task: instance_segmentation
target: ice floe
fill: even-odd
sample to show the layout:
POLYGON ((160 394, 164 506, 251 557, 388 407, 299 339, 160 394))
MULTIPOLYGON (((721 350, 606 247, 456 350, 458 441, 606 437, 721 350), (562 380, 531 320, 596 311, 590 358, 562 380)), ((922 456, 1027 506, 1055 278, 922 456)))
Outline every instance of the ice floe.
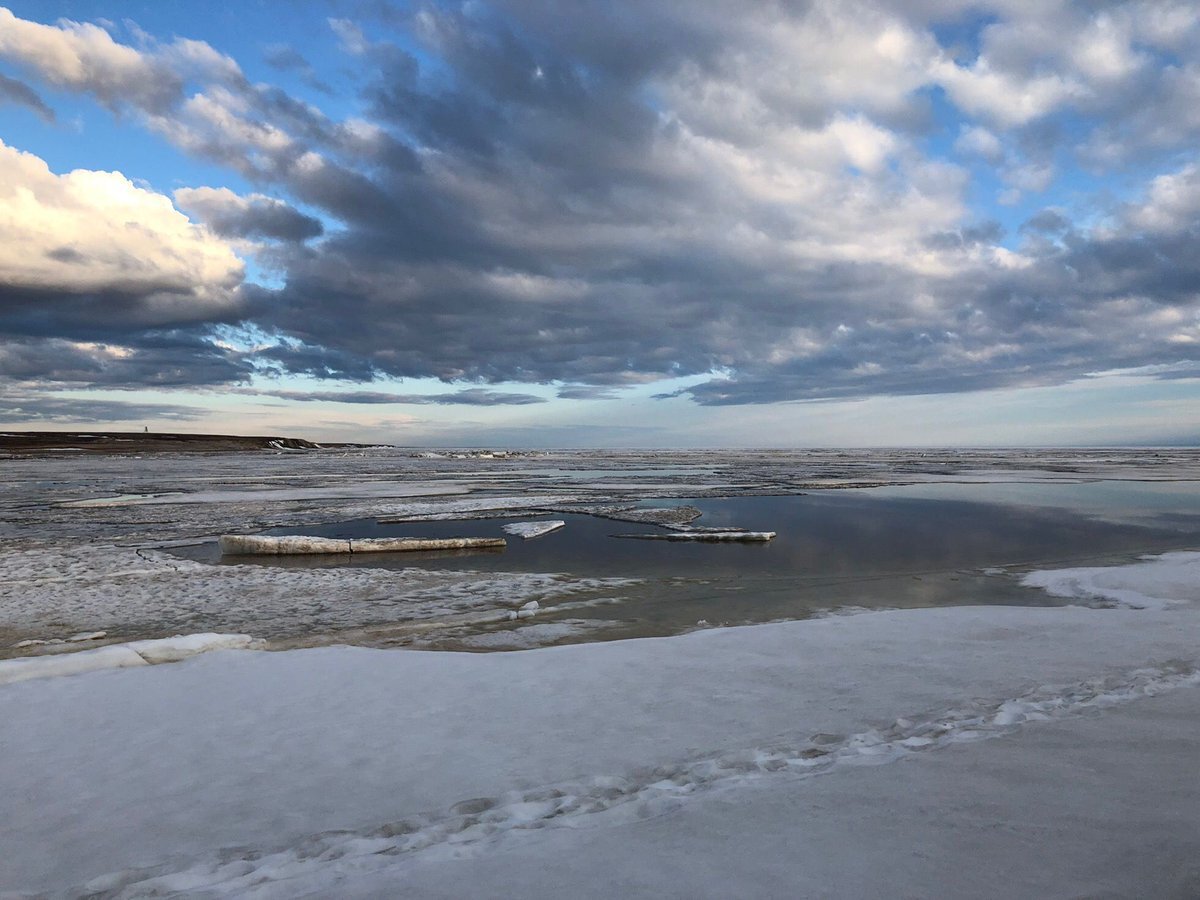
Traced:
POLYGON ((772 541, 776 536, 776 532, 771 531, 763 532, 719 530, 699 530, 695 531, 674 531, 663 533, 625 533, 611 535, 616 538, 679 542, 759 543, 772 541))
POLYGON ((502 526, 502 530, 509 534, 521 537, 526 540, 540 537, 565 527, 566 522, 562 520, 509 523, 502 526))
POLYGON ((583 507, 579 511, 605 518, 632 523, 664 525, 681 525, 689 523, 702 515, 701 509, 688 505, 672 507, 643 507, 606 505, 583 507))
POLYGON ((420 538, 406 537, 343 539, 298 535, 278 536, 256 535, 224 535, 218 539, 222 553, 229 555, 304 555, 403 552, 470 549, 503 549, 506 545, 504 538, 482 537, 420 538))

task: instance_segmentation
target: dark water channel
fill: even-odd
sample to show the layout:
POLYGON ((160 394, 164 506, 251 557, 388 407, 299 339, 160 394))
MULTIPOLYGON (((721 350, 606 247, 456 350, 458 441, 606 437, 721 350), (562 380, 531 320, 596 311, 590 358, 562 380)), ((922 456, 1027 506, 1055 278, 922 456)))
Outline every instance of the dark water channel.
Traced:
MULTIPOLYGON (((364 566, 388 568, 418 567, 483 571, 565 572, 576 576, 641 578, 642 585, 621 591, 625 602, 594 612, 612 622, 607 637, 678 632, 704 620, 712 624, 809 617, 814 611, 842 607, 905 607, 978 604, 1049 605, 1060 602, 1040 591, 1021 587, 1014 575, 1030 568, 1099 564, 1175 549, 1200 549, 1200 491, 1194 482, 1165 485, 1114 487, 1112 483, 1035 486, 1006 491, 994 485, 946 485, 893 489, 814 492, 806 495, 658 501, 641 505, 693 505, 704 511, 697 524, 777 531, 779 537, 767 544, 698 544, 614 539, 618 533, 657 532, 658 528, 580 515, 550 515, 568 522, 563 530, 529 541, 508 535, 508 548, 499 552, 369 554, 323 557, 219 557, 213 544, 180 552, 203 561, 297 567, 364 566)), ((521 518, 380 525, 373 520, 357 520, 304 528, 305 534, 345 538, 389 536, 503 536, 501 525, 521 518)), ((272 533, 300 533, 293 527, 272 533)))

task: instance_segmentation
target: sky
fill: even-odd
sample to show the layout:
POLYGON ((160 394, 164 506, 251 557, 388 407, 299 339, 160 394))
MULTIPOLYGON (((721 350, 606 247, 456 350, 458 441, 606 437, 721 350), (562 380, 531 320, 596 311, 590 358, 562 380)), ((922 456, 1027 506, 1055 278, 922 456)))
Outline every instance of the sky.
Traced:
POLYGON ((0 428, 266 433, 419 446, 593 447, 1175 445, 1200 442, 1200 5, 1168 0, 883 0, 402 2, 398 0, 245 0, 236 4, 98 0, 0 1, 0 155, 0 428))

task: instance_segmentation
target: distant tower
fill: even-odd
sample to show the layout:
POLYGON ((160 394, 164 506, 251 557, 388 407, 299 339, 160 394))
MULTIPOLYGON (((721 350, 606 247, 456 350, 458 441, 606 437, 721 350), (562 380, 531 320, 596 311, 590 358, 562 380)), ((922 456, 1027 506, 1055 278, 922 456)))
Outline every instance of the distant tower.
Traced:
POLYGON ((148 433, 148 426, 144 426, 144 433, 148 433))

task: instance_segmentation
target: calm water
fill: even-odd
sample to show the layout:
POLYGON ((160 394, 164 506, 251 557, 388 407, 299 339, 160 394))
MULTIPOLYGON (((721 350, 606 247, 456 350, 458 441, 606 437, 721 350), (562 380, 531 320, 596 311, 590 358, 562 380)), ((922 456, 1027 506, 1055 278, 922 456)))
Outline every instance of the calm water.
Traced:
MULTIPOLYGON (((367 554, 352 557, 234 558, 224 562, 306 567, 321 566, 427 567, 496 571, 565 572, 581 576, 641 577, 645 583, 624 592, 625 602, 595 610, 593 615, 612 621, 603 637, 674 633, 705 620, 713 625, 807 617, 817 610, 841 607, 904 607, 976 604, 1047 605, 1058 602, 1041 592, 1022 588, 1011 575, 984 572, 1118 561, 1173 549, 1200 549, 1200 485, 1191 481, 1156 484, 1100 482, 1090 484, 1018 485, 928 485, 868 490, 827 491, 795 496, 659 501, 642 505, 693 505, 704 511, 697 524, 777 531, 778 537, 769 544, 691 544, 613 539, 613 534, 660 531, 654 527, 575 515, 547 516, 568 521, 565 529, 528 542, 509 536, 507 550, 487 553, 367 554)), ((526 518, 381 525, 370 519, 305 528, 303 533, 333 537, 503 535, 501 525, 526 518)), ((191 558, 219 562, 214 545, 183 550, 191 558)))

